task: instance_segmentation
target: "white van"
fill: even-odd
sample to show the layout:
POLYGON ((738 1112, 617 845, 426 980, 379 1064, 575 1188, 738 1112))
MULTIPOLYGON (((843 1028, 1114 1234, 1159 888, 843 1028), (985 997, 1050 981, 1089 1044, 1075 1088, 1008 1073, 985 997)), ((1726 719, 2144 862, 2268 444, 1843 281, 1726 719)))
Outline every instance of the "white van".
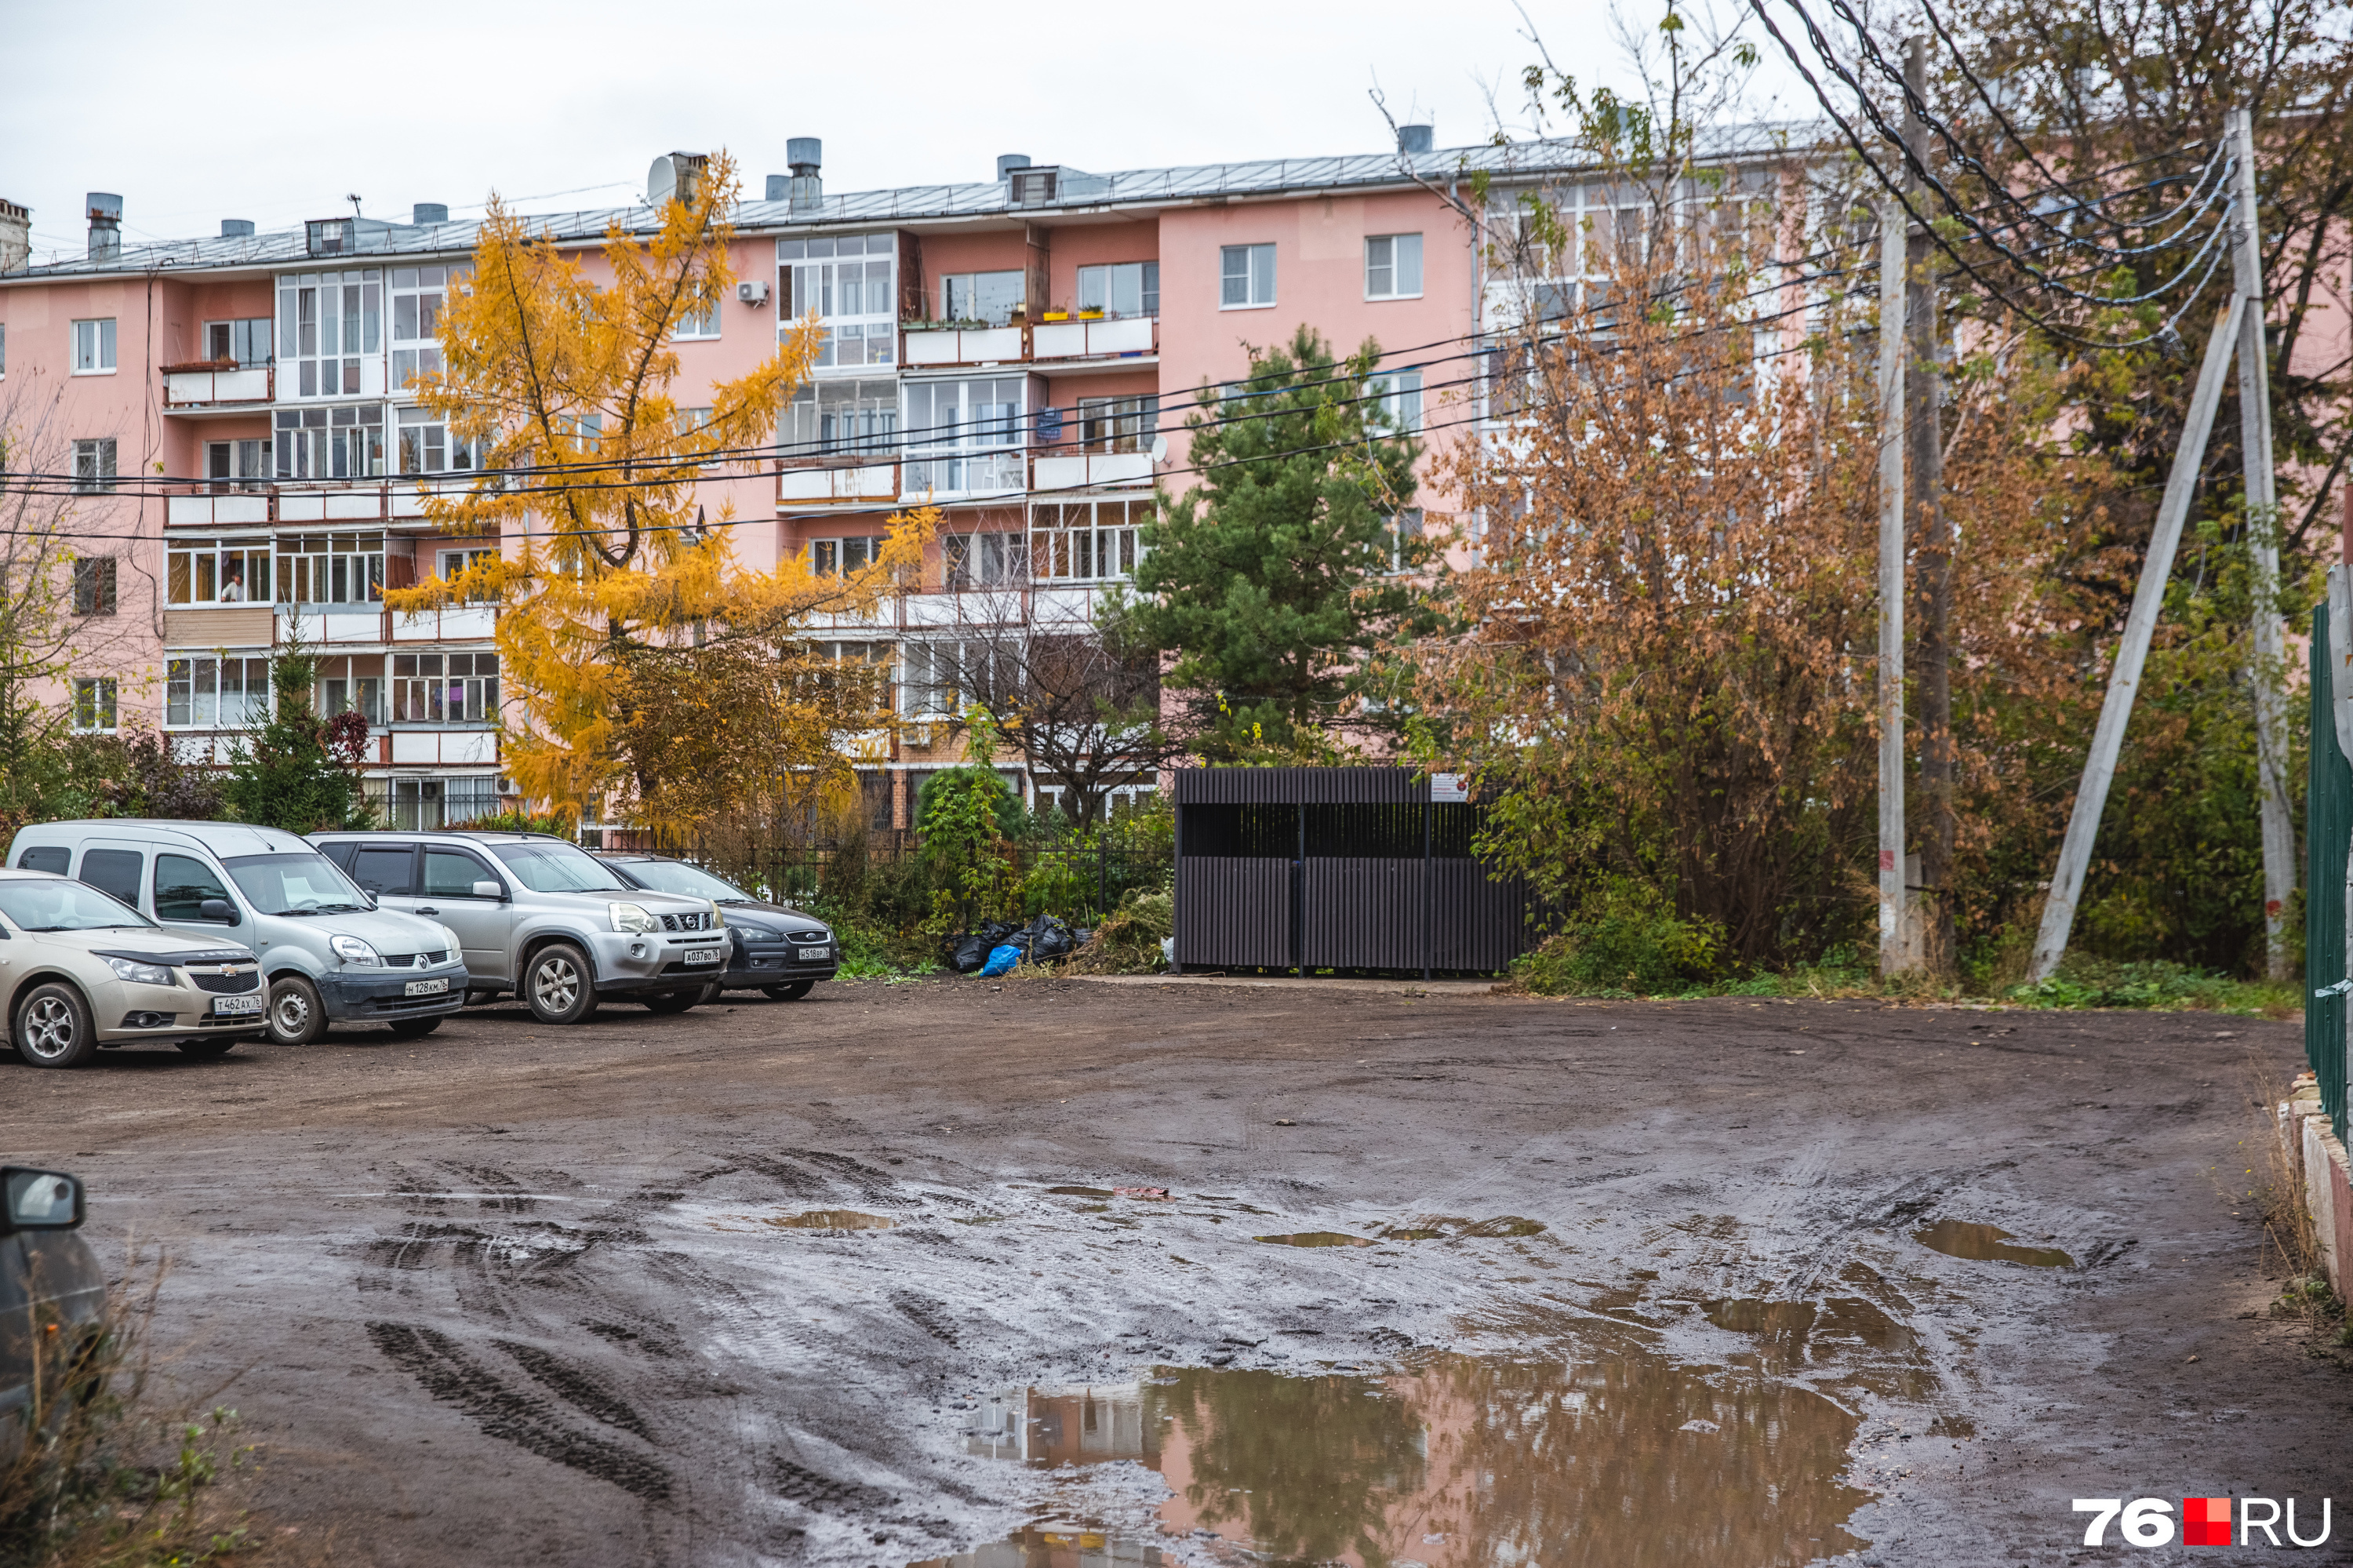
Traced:
POLYGON ((143 819, 98 819, 42 823, 20 830, 8 847, 8 866, 69 874, 137 909, 169 929, 211 939, 232 939, 259 954, 269 988, 265 1017, 273 1043, 301 1045, 317 1038, 331 1022, 389 1024, 397 1038, 421 1037, 464 1004, 467 971, 458 939, 447 927, 419 916, 384 910, 302 837, 279 830, 232 823, 143 819))

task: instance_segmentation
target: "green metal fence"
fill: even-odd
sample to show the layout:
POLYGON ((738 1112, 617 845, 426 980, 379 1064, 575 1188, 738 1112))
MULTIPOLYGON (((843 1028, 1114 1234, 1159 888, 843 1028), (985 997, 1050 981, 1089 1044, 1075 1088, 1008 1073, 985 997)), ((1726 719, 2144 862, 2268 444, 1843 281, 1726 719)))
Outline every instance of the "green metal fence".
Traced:
POLYGON ((2340 1139, 2346 1137, 2346 995, 2336 990, 2347 978, 2345 890, 2348 861, 2353 855, 2353 768, 2337 745, 2333 715, 2333 678, 2336 662, 2329 645, 2328 612, 2325 605, 2314 609, 2311 643, 2306 943, 2306 1040, 2307 1054, 2325 1107, 2340 1139))

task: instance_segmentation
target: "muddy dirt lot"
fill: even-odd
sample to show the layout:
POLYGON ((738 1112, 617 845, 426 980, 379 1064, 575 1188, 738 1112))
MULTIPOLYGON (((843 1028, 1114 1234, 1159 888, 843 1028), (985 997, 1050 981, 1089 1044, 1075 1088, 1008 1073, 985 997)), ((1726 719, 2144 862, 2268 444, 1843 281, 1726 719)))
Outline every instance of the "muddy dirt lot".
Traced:
POLYGON ((2342 1484, 2350 1376, 2309 1330, 2273 1319, 2253 1205, 2234 1203, 2259 1127, 2250 1058, 2283 1085, 2301 1054, 2295 1027, 2194 1015, 1992 1013, 1840 1003, 1570 1004, 1402 990, 962 981, 824 986, 797 1004, 747 999, 672 1018, 618 1004, 572 1031, 493 1008, 410 1044, 357 1031, 298 1052, 250 1046, 216 1064, 123 1052, 72 1075, 0 1063, 0 1156, 84 1173, 101 1251, 137 1234, 174 1254, 161 1330, 190 1383, 239 1372, 228 1396, 264 1450, 266 1517, 353 1563, 975 1563, 1350 1558, 1360 1563, 2043 1563, 2173 1555, 2084 1544, 2073 1498, 2297 1497, 2303 1514, 2342 1484))

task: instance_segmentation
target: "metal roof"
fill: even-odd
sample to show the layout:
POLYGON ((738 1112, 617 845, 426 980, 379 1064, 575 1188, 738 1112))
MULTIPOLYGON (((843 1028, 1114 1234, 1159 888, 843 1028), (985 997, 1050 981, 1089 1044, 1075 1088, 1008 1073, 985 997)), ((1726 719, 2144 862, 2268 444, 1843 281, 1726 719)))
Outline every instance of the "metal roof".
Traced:
MULTIPOLYGON (((902 187, 829 196, 801 208, 784 201, 741 201, 734 220, 740 234, 766 234, 876 224, 1039 216, 1120 207, 1147 207, 1400 185, 1415 179, 1442 185, 1482 172, 1497 181, 1574 175, 1597 169, 1600 160, 1580 145, 1557 140, 1448 148, 1418 154, 1391 153, 1200 164, 1094 175, 1063 165, 1056 200, 1015 205, 1007 180, 902 187)), ((304 227, 249 236, 124 244, 118 256, 100 261, 83 257, 30 266, 0 278, 0 284, 43 278, 161 270, 338 266, 470 252, 477 242, 478 219, 424 226, 360 218, 353 252, 312 257, 304 227)), ((1822 122, 1752 122, 1704 133, 1695 155, 1706 163, 1759 159, 1823 145, 1822 122)), ((639 201, 625 207, 528 216, 533 228, 560 241, 594 241, 617 221, 627 231, 650 231, 652 210, 639 201)))

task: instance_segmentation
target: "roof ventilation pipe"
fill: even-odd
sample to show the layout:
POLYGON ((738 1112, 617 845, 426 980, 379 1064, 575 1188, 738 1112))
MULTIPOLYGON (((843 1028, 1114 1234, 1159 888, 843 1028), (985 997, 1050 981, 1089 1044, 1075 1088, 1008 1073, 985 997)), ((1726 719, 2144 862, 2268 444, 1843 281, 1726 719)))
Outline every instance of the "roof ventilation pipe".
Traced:
POLYGON ((421 202, 413 204, 412 223, 414 227, 427 227, 448 223, 448 208, 446 204, 421 202))
POLYGON ((786 156, 790 175, 786 182, 786 198, 795 211, 814 209, 821 204, 823 196, 821 176, 822 140, 815 137, 795 137, 787 139, 786 156))
POLYGON ((228 218, 220 221, 220 238, 248 238, 253 237, 256 231, 254 223, 250 220, 228 218))
POLYGON ((87 195, 89 228, 89 259, 93 261, 110 261, 119 259, 121 252, 121 223, 123 199, 119 194, 92 192, 87 195))
POLYGON ((29 257, 29 209, 14 202, 0 198, 0 273, 14 271, 26 265, 29 257))
POLYGON ((1400 125, 1397 127, 1398 151, 1403 154, 1428 154, 1433 150, 1434 127, 1428 123, 1400 125))
POLYGON ((996 160, 996 178, 1004 182, 1015 170, 1029 168, 1033 164, 1029 155, 1019 154, 999 154, 996 160))

